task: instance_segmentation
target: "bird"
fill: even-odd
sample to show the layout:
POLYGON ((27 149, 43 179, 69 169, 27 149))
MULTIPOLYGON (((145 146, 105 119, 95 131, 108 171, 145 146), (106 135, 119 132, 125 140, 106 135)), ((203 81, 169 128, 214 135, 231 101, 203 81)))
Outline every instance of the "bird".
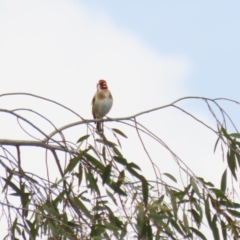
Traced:
MULTIPOLYGON (((103 119, 104 116, 109 112, 112 107, 113 103, 113 100, 111 92, 108 89, 107 83, 105 80, 101 79, 100 79, 97 84, 97 91, 94 96, 92 100, 92 114, 94 119, 103 119)), ((103 125, 101 122, 97 122, 96 125, 98 132, 103 132, 103 125)))

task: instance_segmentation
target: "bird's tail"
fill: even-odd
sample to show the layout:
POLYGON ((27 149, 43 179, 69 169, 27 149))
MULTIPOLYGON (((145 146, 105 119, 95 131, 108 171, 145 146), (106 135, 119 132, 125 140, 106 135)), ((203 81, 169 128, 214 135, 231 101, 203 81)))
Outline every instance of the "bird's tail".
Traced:
POLYGON ((98 132, 103 132, 103 123, 101 122, 97 122, 96 125, 96 129, 97 127, 98 132))

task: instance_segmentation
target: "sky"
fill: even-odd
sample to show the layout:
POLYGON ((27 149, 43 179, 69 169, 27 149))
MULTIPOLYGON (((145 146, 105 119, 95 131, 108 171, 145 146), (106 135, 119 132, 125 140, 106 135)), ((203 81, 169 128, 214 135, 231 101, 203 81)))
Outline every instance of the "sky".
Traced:
MULTIPOLYGON (((212 98, 225 97, 239 100, 239 81, 240 73, 239 62, 240 48, 239 15, 240 1, 183 1, 127 1, 93 0, 89 1, 65 0, 20 1, 14 0, 0 0, 0 75, 1 83, 0 94, 11 92, 26 92, 53 99, 71 108, 87 119, 91 118, 91 101, 96 89, 96 84, 99 79, 106 79, 114 99, 114 105, 108 117, 125 117, 166 104, 185 96, 199 96, 212 98)), ((166 142, 196 174, 218 184, 221 174, 225 167, 221 157, 221 152, 213 153, 216 136, 192 119, 175 109, 166 109, 142 116, 137 119, 166 142), (217 174, 212 174, 213 168, 217 174)), ((11 97, 0 97, 0 108, 9 109, 23 107, 35 109, 47 116, 59 127, 80 119, 57 107, 29 97, 13 96, 11 97)), ((143 167, 144 173, 151 177, 152 170, 144 151, 132 151, 133 148, 142 149, 135 132, 121 124, 113 122, 107 126, 122 129, 130 138, 122 143, 125 156, 143 167)), ((178 175, 176 164, 167 151, 147 137, 143 137, 151 156, 162 171, 178 175)), ((19 127, 13 118, 1 113, 1 138, 30 139, 19 127)), ((205 105, 199 101, 188 100, 183 106, 204 121, 214 127, 214 122, 205 105)), ((29 171, 44 168, 44 163, 33 161, 37 153, 25 149, 26 167, 29 171)), ((80 127, 66 132, 66 136, 74 142, 86 132, 80 127)), ((48 133, 52 131, 51 127, 38 118, 26 112, 21 113, 33 120, 48 133)), ((225 104, 235 121, 239 121, 239 110, 236 106, 225 104)), ((35 137, 41 137, 31 129, 35 137)))
POLYGON ((185 0, 181 1, 136 1, 117 1, 95 1, 82 1, 85 5, 96 11, 101 12, 111 18, 112 22, 122 29, 126 29, 137 36, 150 48, 160 55, 169 56, 183 56, 189 59, 192 64, 191 76, 187 80, 185 84, 188 94, 203 95, 211 97, 222 96, 238 98, 238 92, 236 87, 235 87, 240 76, 239 62, 240 46, 239 47, 240 34, 238 28, 240 21, 239 11, 240 7, 239 1, 229 0, 231 1, 189 1, 185 0))

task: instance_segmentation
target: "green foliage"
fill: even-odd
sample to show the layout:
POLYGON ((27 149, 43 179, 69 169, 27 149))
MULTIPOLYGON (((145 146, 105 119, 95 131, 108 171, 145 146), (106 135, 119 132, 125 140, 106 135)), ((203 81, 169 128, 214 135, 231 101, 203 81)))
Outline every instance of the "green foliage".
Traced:
MULTIPOLYGON (((35 205, 35 209, 30 209, 30 203, 33 203, 33 196, 25 190, 27 184, 34 184, 36 188, 41 186, 33 178, 27 177, 28 181, 18 187, 13 178, 20 172, 9 172, 8 178, 2 178, 5 183, 3 190, 12 189, 11 195, 19 197, 23 210, 23 216, 26 220, 27 226, 20 224, 16 217, 11 227, 12 236, 18 235, 22 236, 29 235, 34 239, 42 234, 52 238, 89 239, 124 239, 128 233, 129 226, 133 228, 138 239, 178 239, 182 238, 189 239, 196 238, 206 240, 207 238, 201 230, 205 218, 212 233, 213 239, 220 239, 220 233, 223 239, 227 239, 227 233, 229 229, 236 239, 239 233, 238 222, 240 204, 234 202, 226 195, 227 181, 227 170, 222 174, 220 190, 211 183, 207 182, 201 177, 189 176, 189 184, 182 189, 178 189, 170 185, 165 185, 165 195, 154 195, 155 190, 144 176, 140 172, 140 167, 134 163, 127 161, 120 152, 118 145, 104 138, 101 140, 96 141, 111 154, 104 156, 104 152, 96 152, 91 147, 81 150, 70 159, 63 172, 64 174, 62 178, 51 184, 51 192, 46 200, 39 204, 35 205), (86 184, 86 190, 77 195, 71 183, 72 176, 78 179, 78 186, 82 186, 83 180, 86 184), (131 219, 128 215, 123 216, 117 212, 120 205, 124 208, 128 204, 132 209, 131 219), (69 219, 70 211, 74 213, 73 217, 69 219), (113 149, 118 147, 118 151, 113 149)), ((227 156, 228 164, 236 159, 237 142, 228 135, 228 139, 231 143, 227 156)), ((229 165, 230 171, 236 179, 236 165, 229 165)), ((178 180, 169 173, 163 174, 176 184, 178 180)), ((86 139, 85 136, 79 139, 86 139)))
MULTIPOLYGON (((17 164, 2 165, 6 172, 6 176, 2 178, 2 191, 8 201, 9 197, 19 200, 17 206, 9 204, 8 208, 9 212, 13 210, 8 233, 5 239, 107 239, 125 239, 129 237, 141 240, 166 239, 204 239, 210 239, 209 234, 202 230, 207 227, 211 233, 211 239, 239 239, 240 235, 239 221, 240 215, 240 204, 229 190, 230 180, 237 181, 239 177, 240 158, 239 153, 240 142, 236 141, 240 137, 240 133, 229 134, 224 126, 220 127, 215 149, 219 143, 225 144, 226 152, 225 157, 227 166, 221 177, 220 188, 200 176, 196 176, 190 171, 184 169, 185 181, 181 184, 182 180, 170 173, 155 173, 155 181, 146 177, 135 159, 129 160, 122 149, 121 140, 130 141, 124 132, 115 128, 109 130, 108 135, 92 132, 80 137, 77 141, 78 146, 73 148, 59 141, 59 146, 66 154, 66 164, 60 163, 56 153, 58 149, 50 150, 56 163, 56 168, 59 172, 59 177, 53 182, 25 171, 19 158, 17 164)), ((136 126, 136 130, 139 135, 140 130, 136 126)), ((153 163, 153 170, 158 169, 153 163)), ((142 132, 147 131, 143 127, 142 132)), ((151 135, 156 139, 156 135, 151 135)))

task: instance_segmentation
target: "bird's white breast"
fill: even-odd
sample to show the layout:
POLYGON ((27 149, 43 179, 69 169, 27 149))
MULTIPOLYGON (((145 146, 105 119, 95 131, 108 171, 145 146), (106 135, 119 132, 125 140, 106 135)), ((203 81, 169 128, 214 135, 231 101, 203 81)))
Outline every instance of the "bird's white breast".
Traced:
POLYGON ((113 104, 113 99, 109 97, 109 93, 106 93, 106 94, 105 98, 97 99, 95 103, 96 104, 95 108, 96 112, 96 116, 99 118, 101 118, 105 116, 110 110, 113 104))

